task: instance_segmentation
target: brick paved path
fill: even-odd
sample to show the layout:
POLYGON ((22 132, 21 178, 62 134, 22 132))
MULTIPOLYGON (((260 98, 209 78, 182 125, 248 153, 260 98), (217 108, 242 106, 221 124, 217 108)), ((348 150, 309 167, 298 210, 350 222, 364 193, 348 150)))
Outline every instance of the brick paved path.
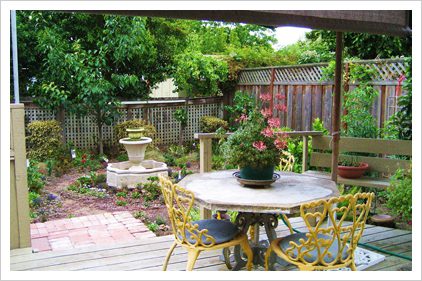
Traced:
POLYGON ((36 223, 30 225, 32 247, 34 252, 62 250, 85 247, 95 245, 102 245, 107 244, 129 242, 141 238, 155 237, 154 233, 148 230, 146 226, 141 222, 133 217, 128 211, 123 212, 103 213, 103 214, 80 217, 50 221, 43 223, 36 223))

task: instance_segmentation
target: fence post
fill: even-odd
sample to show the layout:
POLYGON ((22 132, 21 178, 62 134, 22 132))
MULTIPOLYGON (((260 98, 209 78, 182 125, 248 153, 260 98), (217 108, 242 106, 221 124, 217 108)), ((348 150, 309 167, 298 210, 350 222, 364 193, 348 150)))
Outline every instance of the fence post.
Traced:
MULTIPOLYGON (((207 138, 199 137, 200 145, 200 173, 203 173, 211 171, 212 165, 212 140, 211 138, 207 138)), ((211 219, 212 214, 210 210, 206 208, 202 207, 200 207, 200 215, 201 219, 211 219)))
POLYGON ((302 164, 302 173, 306 172, 307 171, 308 153, 308 138, 307 136, 303 136, 303 147, 302 164))
POLYGON ((274 86, 275 72, 275 68, 271 68, 270 86, 270 93, 271 95, 270 108, 272 112, 274 109, 274 86))
POLYGON ((11 120, 10 141, 11 139, 10 148, 10 203, 10 249, 30 247, 31 245, 30 234, 30 227, 27 180, 26 155, 24 117, 24 104, 14 104, 10 106, 10 116, 11 120))

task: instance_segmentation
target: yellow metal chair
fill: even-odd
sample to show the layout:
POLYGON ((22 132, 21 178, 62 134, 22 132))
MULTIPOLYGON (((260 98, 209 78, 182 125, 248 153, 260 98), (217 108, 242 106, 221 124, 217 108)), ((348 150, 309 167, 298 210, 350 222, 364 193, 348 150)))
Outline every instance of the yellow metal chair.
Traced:
POLYGON ((173 183, 169 180, 163 177, 159 177, 161 189, 168 212, 175 240, 168 252, 163 265, 163 272, 167 269, 168 262, 176 246, 179 245, 188 251, 188 260, 186 270, 191 271, 201 251, 223 249, 231 246, 240 245, 247 256, 248 260, 246 267, 251 271, 252 265, 253 253, 249 245, 248 239, 246 235, 239 232, 238 228, 231 222, 223 220, 217 220, 213 219, 209 220, 191 221, 189 214, 194 202, 194 194, 191 192, 173 183))
POLYGON ((265 260, 265 267, 268 271, 270 255, 273 252, 286 261, 297 266, 301 270, 324 270, 335 269, 350 266, 351 270, 356 270, 356 266, 354 262, 354 251, 363 232, 372 201, 374 197, 374 193, 357 193, 359 194, 336 197, 326 200, 321 200, 302 205, 300 209, 300 214, 304 221, 308 229, 308 233, 297 233, 293 234, 273 240, 266 253, 265 260), (345 224, 346 218, 351 219, 351 224, 345 224), (314 221, 317 220, 316 226, 312 226, 310 221, 314 221), (336 213, 341 215, 336 221, 335 216, 336 213), (329 225, 324 221, 327 219, 331 220, 329 225), (322 211, 315 211, 317 209, 322 211))

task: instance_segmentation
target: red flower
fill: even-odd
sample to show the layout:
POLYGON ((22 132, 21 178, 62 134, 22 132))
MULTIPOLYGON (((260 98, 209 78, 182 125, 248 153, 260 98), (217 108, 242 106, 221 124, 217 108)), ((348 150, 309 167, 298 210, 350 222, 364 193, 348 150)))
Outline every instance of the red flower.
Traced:
POLYGON ((270 101, 272 97, 271 98, 271 94, 262 94, 258 97, 263 101, 270 101))
POLYGON ((81 161, 82 164, 85 164, 86 163, 86 159, 84 157, 81 161))
POLYGON ((281 93, 279 93, 275 95, 275 97, 277 100, 281 100, 285 98, 281 93))
POLYGON ((273 131, 271 127, 267 127, 261 131, 261 134, 265 136, 266 137, 272 137, 273 135, 273 131))
POLYGON ((256 141, 252 144, 253 146, 253 147, 260 151, 262 151, 266 149, 267 148, 263 141, 256 141))
POLYGON ((276 104, 275 106, 275 110, 276 109, 280 111, 287 112, 287 107, 283 104, 276 104))
POLYGON ((242 115, 237 119, 234 121, 239 122, 247 121, 248 120, 248 116, 244 114, 240 114, 242 115))
POLYGON ((261 110, 261 114, 266 118, 271 117, 272 115, 272 110, 269 108, 265 108, 261 110))
POLYGON ((281 150, 285 148, 287 145, 287 144, 286 140, 283 140, 277 139, 274 141, 274 145, 275 145, 277 149, 281 150))
POLYGON ((272 118, 268 119, 268 125, 273 128, 278 127, 280 127, 280 123, 281 124, 279 119, 277 118, 272 118))

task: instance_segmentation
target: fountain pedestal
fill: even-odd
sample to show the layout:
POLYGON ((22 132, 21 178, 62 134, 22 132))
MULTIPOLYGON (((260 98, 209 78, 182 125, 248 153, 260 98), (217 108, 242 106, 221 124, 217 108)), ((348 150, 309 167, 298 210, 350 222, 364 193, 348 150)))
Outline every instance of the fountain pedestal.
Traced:
POLYGON ((129 138, 120 139, 119 143, 124 145, 129 157, 129 161, 114 163, 109 163, 107 169, 107 183, 108 185, 117 189, 127 188, 131 189, 135 188, 140 183, 145 183, 150 176, 164 176, 168 174, 168 169, 166 164, 164 163, 152 160, 144 160, 145 152, 147 145, 152 142, 152 139, 143 137, 139 140, 133 140, 129 138))

